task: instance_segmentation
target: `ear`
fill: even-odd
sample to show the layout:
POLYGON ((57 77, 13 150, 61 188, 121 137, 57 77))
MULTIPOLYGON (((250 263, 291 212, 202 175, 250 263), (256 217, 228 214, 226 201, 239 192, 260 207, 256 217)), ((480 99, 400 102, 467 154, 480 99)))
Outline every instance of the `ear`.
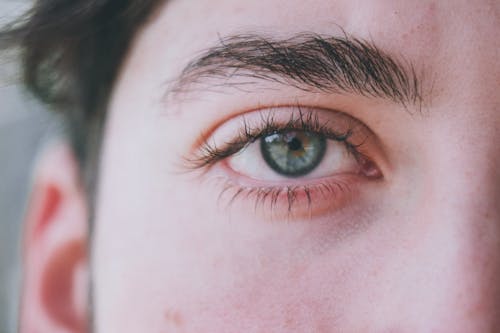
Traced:
POLYGON ((79 178, 78 166, 67 144, 59 143, 50 146, 43 152, 35 170, 32 194, 26 218, 24 241, 24 272, 23 295, 20 322, 21 332, 87 332, 87 301, 86 296, 88 291, 87 224, 87 216, 85 198, 79 178))

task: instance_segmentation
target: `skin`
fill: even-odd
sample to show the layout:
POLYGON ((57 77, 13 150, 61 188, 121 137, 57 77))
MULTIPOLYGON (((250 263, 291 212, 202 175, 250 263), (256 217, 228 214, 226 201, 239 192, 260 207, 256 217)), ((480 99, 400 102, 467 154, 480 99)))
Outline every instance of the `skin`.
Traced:
MULTIPOLYGON (((498 332, 500 328, 500 153, 499 41, 500 9, 498 1, 370 1, 280 0, 263 1, 199 0, 170 2, 138 34, 117 81, 109 107, 92 241, 88 240, 86 224, 88 213, 72 156, 63 143, 53 146, 42 155, 27 220, 25 297, 21 322, 25 332, 82 332, 88 330, 90 313, 86 310, 86 273, 93 281, 93 319, 95 332, 498 332), (339 110, 360 121, 375 134, 366 151, 383 175, 382 179, 350 179, 352 190, 325 198, 318 197, 310 208, 300 199, 290 214, 281 199, 275 208, 257 207, 251 197, 240 196, 230 206, 227 197, 217 198, 224 188, 218 180, 228 178, 248 185, 255 181, 236 176, 221 162, 208 170, 188 172, 183 162, 199 144, 200 135, 225 126, 228 133, 239 133, 239 122, 230 121, 250 111, 264 112, 267 107, 296 104, 339 110), (306 31, 342 37, 340 27, 351 36, 371 40, 387 53, 411 61, 422 79, 423 105, 405 108, 393 102, 377 98, 303 91, 281 84, 260 83, 266 89, 214 91, 198 90, 173 99, 165 95, 166 81, 174 79, 192 58, 224 37, 235 33, 254 32, 283 37, 306 31), (90 264, 80 248, 92 248, 90 264), (70 287, 57 289, 50 282, 59 280, 70 287)), ((312 179, 280 179, 273 184, 308 184, 312 179)))

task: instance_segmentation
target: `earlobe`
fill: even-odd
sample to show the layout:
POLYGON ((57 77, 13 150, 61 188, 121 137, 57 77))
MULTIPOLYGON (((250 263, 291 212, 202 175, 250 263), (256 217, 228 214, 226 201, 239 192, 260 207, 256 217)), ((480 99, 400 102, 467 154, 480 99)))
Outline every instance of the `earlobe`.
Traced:
POLYGON ((53 322, 58 324, 75 332, 84 332, 86 316, 85 315, 85 302, 81 301, 82 289, 86 289, 85 282, 88 270, 86 256, 86 248, 84 244, 78 240, 74 240, 60 247, 49 259, 42 274, 40 289, 40 296, 41 306, 45 309, 47 314, 53 322))
POLYGON ((78 168, 69 148, 64 144, 57 144, 45 150, 36 169, 32 194, 27 214, 24 241, 24 277, 21 316, 21 332, 86 332, 86 322, 87 266, 87 215, 84 195, 78 178, 78 168))

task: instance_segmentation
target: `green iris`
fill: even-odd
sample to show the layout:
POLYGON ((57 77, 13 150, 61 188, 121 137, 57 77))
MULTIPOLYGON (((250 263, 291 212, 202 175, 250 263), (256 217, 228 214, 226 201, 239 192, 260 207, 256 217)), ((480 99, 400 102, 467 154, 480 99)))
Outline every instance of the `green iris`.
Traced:
POLYGON ((305 175, 309 173, 317 167, 323 158, 326 150, 326 139, 322 136, 311 132, 293 131, 278 133, 274 133, 261 139, 261 151, 264 158, 267 163, 273 170, 282 175, 289 177, 297 177, 305 175))

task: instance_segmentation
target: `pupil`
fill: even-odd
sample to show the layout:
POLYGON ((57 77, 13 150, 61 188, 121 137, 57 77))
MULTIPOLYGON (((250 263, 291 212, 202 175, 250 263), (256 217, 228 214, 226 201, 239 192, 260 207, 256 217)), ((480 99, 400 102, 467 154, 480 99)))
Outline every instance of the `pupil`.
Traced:
POLYGON ((295 137, 288 142, 288 146, 290 150, 295 151, 302 150, 303 146, 301 141, 295 137))

